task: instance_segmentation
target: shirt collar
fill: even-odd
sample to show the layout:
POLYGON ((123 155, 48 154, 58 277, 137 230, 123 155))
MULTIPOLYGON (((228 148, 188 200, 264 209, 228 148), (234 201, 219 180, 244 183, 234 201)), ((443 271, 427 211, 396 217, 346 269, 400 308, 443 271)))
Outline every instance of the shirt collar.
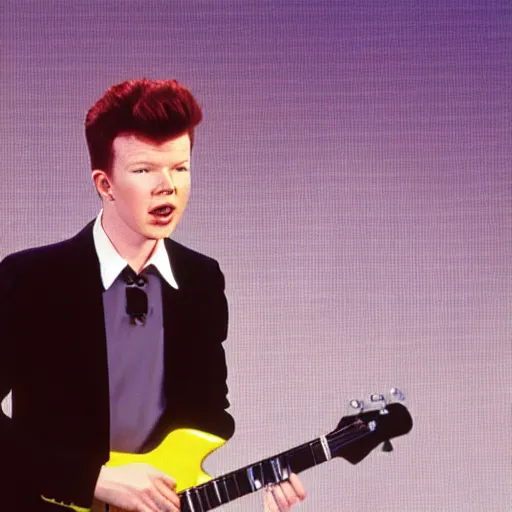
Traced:
MULTIPOLYGON (((103 212, 101 210, 95 221, 93 228, 93 238, 100 265, 100 270, 102 282, 105 290, 109 288, 121 272, 129 263, 121 257, 106 234, 102 226, 101 220, 103 212)), ((168 284, 178 290, 178 285, 173 275, 167 251, 165 247, 164 239, 159 239, 157 243, 156 247, 152 255, 143 268, 153 265, 168 284)))

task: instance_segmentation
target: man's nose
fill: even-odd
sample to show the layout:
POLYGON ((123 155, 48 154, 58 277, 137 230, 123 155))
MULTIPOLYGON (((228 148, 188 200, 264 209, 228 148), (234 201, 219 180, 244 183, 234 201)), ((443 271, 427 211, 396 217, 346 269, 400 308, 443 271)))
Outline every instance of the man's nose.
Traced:
POLYGON ((164 170, 160 175, 160 181, 158 185, 156 193, 160 195, 170 195, 176 192, 176 187, 172 177, 172 172, 164 170))

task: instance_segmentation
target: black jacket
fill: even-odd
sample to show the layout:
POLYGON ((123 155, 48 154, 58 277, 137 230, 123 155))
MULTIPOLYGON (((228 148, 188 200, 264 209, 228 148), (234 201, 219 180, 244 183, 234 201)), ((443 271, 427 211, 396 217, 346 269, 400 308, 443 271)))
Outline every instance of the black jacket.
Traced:
MULTIPOLYGON (((4 476, 0 481, 2 509, 24 512, 65 509, 44 504, 40 496, 89 508, 100 467, 109 459, 109 397, 107 355, 99 263, 94 247, 91 222, 73 238, 53 245, 23 251, 6 257, 0 264, 0 308, 3 324, 0 333, 0 398, 12 388, 13 396, 12 420, 0 413, 0 450, 4 476)), ((234 432, 234 421, 224 409, 228 408, 225 358, 222 342, 226 339, 228 318, 223 276, 216 261, 168 239, 165 243, 179 289, 175 290, 162 279, 164 322, 164 384, 167 407, 149 442, 154 446, 165 433, 178 426, 196 427, 227 438, 234 432)))

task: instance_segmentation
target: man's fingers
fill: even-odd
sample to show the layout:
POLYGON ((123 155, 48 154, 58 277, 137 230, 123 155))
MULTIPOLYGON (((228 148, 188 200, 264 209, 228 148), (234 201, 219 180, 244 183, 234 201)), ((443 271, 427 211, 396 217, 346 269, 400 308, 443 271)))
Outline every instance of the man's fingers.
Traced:
POLYGON ((265 503, 267 512, 288 512, 292 506, 300 501, 303 501, 306 497, 306 492, 299 478, 296 474, 291 474, 290 479, 280 484, 268 486, 266 490, 265 503))
POLYGON ((299 501, 303 501, 306 497, 306 492, 299 478, 296 474, 291 474, 289 480, 283 482, 276 487, 282 492, 275 495, 279 497, 283 496, 286 500, 282 499, 279 503, 282 507, 283 506, 289 507, 299 502, 299 501))
POLYGON ((304 487, 301 481, 297 475, 293 473, 290 476, 289 482, 293 488, 293 489, 297 496, 300 500, 301 501, 305 500, 307 495, 304 487))
POLYGON ((176 486, 176 482, 175 479, 163 472, 153 467, 150 467, 150 471, 149 475, 153 478, 157 478, 163 481, 167 486, 173 490, 174 490, 176 486))
POLYGON ((157 491, 163 496, 171 503, 174 508, 170 510, 178 510, 180 506, 180 499, 174 490, 176 486, 174 481, 171 477, 166 479, 158 477, 154 479, 153 483, 157 491))
POLYGON ((179 509, 167 498, 162 494, 155 488, 151 488, 144 491, 142 494, 144 497, 144 501, 145 505, 149 507, 152 512, 175 512, 179 509))
POLYGON ((285 512, 288 508, 288 501, 286 497, 280 487, 276 485, 271 485, 266 488, 266 504, 268 508, 269 512, 285 512))
POLYGON ((293 505, 299 501, 299 498, 296 493, 293 486, 288 482, 284 482, 277 487, 282 491, 284 498, 283 502, 287 506, 293 505))
POLYGON ((176 483, 174 479, 148 464, 140 463, 134 463, 116 467, 102 467, 95 491, 95 498, 115 506, 123 510, 128 510, 136 512, 177 512, 180 508, 180 500, 175 491, 176 483))
POLYGON ((137 512, 160 512, 159 508, 155 502, 151 493, 149 490, 147 490, 138 493, 136 498, 137 502, 136 507, 137 512))

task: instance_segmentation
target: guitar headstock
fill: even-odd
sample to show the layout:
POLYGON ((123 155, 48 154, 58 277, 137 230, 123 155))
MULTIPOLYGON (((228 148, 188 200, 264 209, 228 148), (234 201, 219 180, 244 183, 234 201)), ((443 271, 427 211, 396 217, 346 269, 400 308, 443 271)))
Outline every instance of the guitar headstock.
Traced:
POLYGON ((356 400, 351 401, 351 407, 359 411, 354 414, 343 417, 335 430, 326 436, 332 456, 342 457, 353 464, 360 462, 376 447, 383 443, 383 451, 392 451, 390 439, 407 434, 412 428, 412 419, 406 407, 398 402, 391 403, 391 400, 403 400, 403 394, 394 387, 391 391, 391 399, 379 394, 370 394, 371 409, 365 411, 365 405, 362 401, 356 400))

